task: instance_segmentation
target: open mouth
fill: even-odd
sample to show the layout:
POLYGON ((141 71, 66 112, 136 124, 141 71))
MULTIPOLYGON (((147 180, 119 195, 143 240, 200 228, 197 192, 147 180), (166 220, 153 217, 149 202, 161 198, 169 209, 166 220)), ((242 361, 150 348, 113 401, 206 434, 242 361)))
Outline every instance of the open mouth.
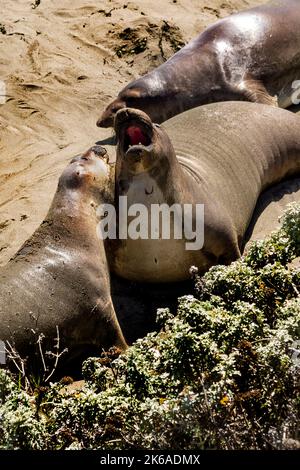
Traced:
POLYGON ((151 128, 143 124, 134 122, 133 124, 132 122, 124 127, 122 131, 122 138, 121 140, 124 154, 137 153, 142 150, 145 151, 150 151, 152 147, 152 142, 153 132, 151 128))

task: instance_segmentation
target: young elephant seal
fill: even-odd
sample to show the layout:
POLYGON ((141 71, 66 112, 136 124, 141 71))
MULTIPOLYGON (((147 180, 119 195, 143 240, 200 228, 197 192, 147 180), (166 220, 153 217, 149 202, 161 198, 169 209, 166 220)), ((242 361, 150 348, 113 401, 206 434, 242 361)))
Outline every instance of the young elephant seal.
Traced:
POLYGON ((32 236, 0 272, 0 340, 13 345, 21 357, 27 355, 32 358, 37 347, 37 341, 40 334, 44 335, 43 346, 44 351, 53 350, 58 331, 61 349, 68 348, 68 352, 61 357, 60 362, 68 362, 91 351, 99 352, 114 345, 122 349, 127 347, 119 326, 111 299, 109 274, 103 241, 98 238, 96 209, 102 203, 110 201, 113 193, 110 177, 111 168, 104 156, 106 152, 101 146, 95 146, 81 156, 74 158, 62 173, 51 207, 44 221, 32 236))
POLYGON ((160 123, 184 111, 207 103, 234 100, 248 101, 274 105, 286 108, 292 104, 292 97, 296 92, 292 85, 300 76, 300 2, 296 0, 275 0, 269 3, 232 15, 213 24, 163 64, 144 76, 128 84, 104 111, 96 124, 100 127, 112 127, 115 114, 119 109, 127 107, 140 109, 147 113, 154 122, 160 123))
MULTIPOLYGON (((114 272, 127 279, 148 282, 171 282, 188 279, 190 266, 196 265, 202 273, 214 264, 229 263, 239 257, 245 233, 260 195, 266 188, 300 172, 300 121, 298 116, 287 111, 265 105, 242 102, 226 102, 212 104, 190 110, 166 122, 163 127, 154 124, 148 116, 141 111, 127 108, 118 112, 115 121, 115 129, 117 140, 116 185, 116 204, 120 196, 127 196, 127 208, 141 203, 149 215, 154 205, 188 204, 195 208, 197 204, 204 204, 204 246, 200 249, 187 249, 186 242, 188 237, 177 238, 171 233, 170 239, 163 239, 161 225, 159 234, 138 237, 120 237, 120 230, 124 232, 124 226, 119 227, 119 239, 110 241, 109 250, 109 263, 114 272)), ((147 222, 144 218, 140 230, 142 234, 147 222)), ((126 230, 134 219, 128 217, 129 224, 126 230)), ((193 211, 194 223, 195 228, 195 211, 193 211)))

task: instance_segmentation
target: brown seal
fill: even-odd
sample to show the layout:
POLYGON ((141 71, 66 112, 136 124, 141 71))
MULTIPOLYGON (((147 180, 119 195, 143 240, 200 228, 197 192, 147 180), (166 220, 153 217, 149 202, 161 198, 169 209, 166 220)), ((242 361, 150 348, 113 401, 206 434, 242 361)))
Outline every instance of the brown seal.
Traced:
POLYGON ((295 92, 293 84, 300 76, 300 2, 296 0, 276 0, 267 4, 234 14, 213 24, 163 64, 144 76, 132 82, 121 91, 118 96, 105 110, 96 124, 100 127, 113 127, 113 117, 120 108, 128 107, 142 110, 150 116, 153 122, 160 123, 188 109, 212 102, 239 100, 275 105, 285 108, 292 104, 292 97, 295 92))
POLYGON ((116 170, 116 197, 127 196, 127 205, 141 204, 151 210, 153 205, 204 204, 204 244, 201 249, 187 250, 185 237, 164 239, 159 231, 159 237, 120 238, 110 243, 108 251, 109 264, 115 273, 127 279, 144 282, 170 282, 181 281, 188 278, 190 266, 196 265, 202 273, 214 264, 229 263, 240 256, 245 234, 260 194, 270 186, 300 172, 300 124, 299 117, 287 111, 263 105, 244 102, 226 102, 212 104, 190 110, 169 120, 161 127, 156 124, 142 111, 131 109, 119 110, 115 120, 115 131, 118 140, 116 170))
POLYGON ((245 251, 247 251, 253 241, 260 240, 268 236, 275 230, 279 229, 282 216, 288 205, 294 202, 300 203, 300 177, 286 180, 277 185, 273 186, 262 194, 259 199, 245 237, 245 251))
POLYGON ((123 350, 127 347, 117 319, 110 295, 110 279, 103 242, 97 235, 97 207, 101 204, 110 201, 113 194, 111 179, 111 168, 105 156, 106 151, 101 146, 95 146, 81 156, 74 158, 62 173, 51 207, 44 221, 32 236, 0 272, 0 340, 12 345, 20 355, 34 357, 39 335, 44 335, 43 345, 44 351, 53 350, 58 332, 61 348, 68 348, 68 353, 61 357, 60 363, 67 363, 78 357, 85 357, 90 353, 101 352, 101 348, 108 348, 115 345, 123 350))

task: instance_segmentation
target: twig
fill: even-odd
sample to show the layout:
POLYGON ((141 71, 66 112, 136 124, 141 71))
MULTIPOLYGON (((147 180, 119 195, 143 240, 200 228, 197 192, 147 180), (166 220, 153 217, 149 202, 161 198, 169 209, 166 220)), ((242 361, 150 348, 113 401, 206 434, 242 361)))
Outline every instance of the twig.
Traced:
POLYGON ((68 349, 66 348, 61 352, 59 353, 60 342, 59 329, 57 324, 56 327, 57 334, 56 341, 56 346, 57 352, 53 355, 55 355, 55 362, 51 372, 50 373, 45 380, 45 382, 48 382, 53 375, 56 370, 58 363, 58 362, 60 358, 64 353, 68 351, 68 349))
POLYGON ((21 376, 25 381, 25 390, 31 390, 32 388, 29 380, 26 376, 25 366, 25 362, 18 353, 15 349, 10 343, 9 341, 6 341, 7 345, 9 346, 10 350, 5 346, 5 350, 8 354, 8 358, 12 361, 14 365, 21 375, 21 376), (19 365, 17 361, 17 359, 19 361, 19 365))
POLYGON ((47 372, 47 368, 46 366, 44 357, 42 349, 42 341, 44 337, 43 333, 42 335, 41 333, 38 338, 37 343, 39 347, 39 350, 43 366, 44 370, 44 372, 47 372))

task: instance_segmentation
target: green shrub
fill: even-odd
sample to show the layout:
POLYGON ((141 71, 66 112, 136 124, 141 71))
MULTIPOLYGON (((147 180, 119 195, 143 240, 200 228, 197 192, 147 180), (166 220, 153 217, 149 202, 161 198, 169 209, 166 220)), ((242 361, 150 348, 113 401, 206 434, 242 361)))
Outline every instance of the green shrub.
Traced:
POLYGON ((2 403, 0 407, 0 448, 45 449, 200 449, 207 448, 230 449, 248 449, 287 448, 290 437, 296 441, 299 437, 300 401, 299 397, 300 367, 293 350, 300 336, 300 281, 298 269, 288 264, 300 254, 300 205, 291 205, 284 216, 281 229, 262 242, 255 242, 242 259, 228 266, 216 266, 201 278, 196 278, 196 295, 181 297, 176 315, 167 309, 160 309, 157 314, 161 330, 137 341, 125 354, 119 356, 117 350, 111 350, 100 357, 87 359, 83 367, 84 389, 70 393, 62 392, 62 384, 53 384, 46 389, 30 394, 21 390, 8 372, 0 371, 0 387, 2 403))

